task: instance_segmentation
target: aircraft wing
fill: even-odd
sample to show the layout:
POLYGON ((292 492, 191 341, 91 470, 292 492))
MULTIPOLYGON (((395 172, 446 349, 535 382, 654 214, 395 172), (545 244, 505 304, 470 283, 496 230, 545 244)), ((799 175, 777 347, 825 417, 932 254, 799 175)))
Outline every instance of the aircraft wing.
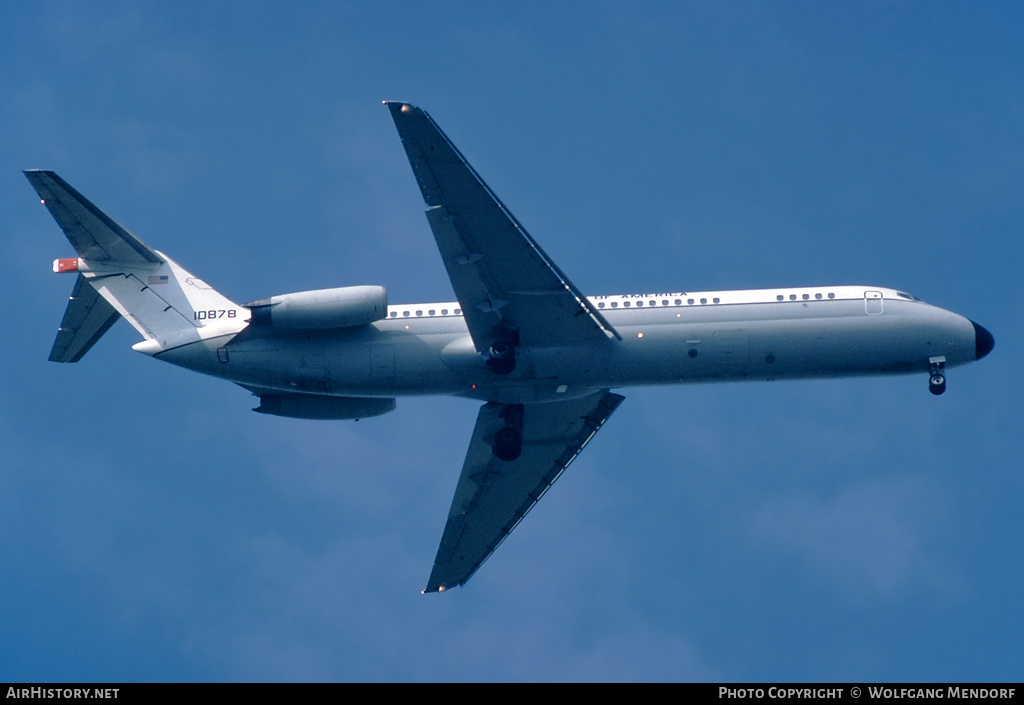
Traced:
POLYGON ((431 574, 425 592, 433 592, 464 584, 516 526, 574 459, 623 400, 621 395, 602 391, 585 397, 543 404, 515 405, 490 402, 481 407, 431 574), (492 450, 494 435, 509 423, 509 416, 515 416, 517 425, 521 420, 522 450, 517 459, 507 462, 498 459, 492 450))
POLYGON ((97 291, 83 276, 79 274, 48 359, 55 362, 78 362, 116 321, 121 316, 97 291))
POLYGON ((160 264, 165 260, 84 197, 54 172, 41 170, 26 170, 25 175, 78 254, 87 261, 109 261, 130 264, 160 264))
POLYGON ((562 345, 622 338, 560 270, 507 209, 425 111, 405 103, 387 102, 426 204, 427 216, 477 351, 485 351, 501 336, 501 332, 517 331, 518 344, 526 346, 562 345))

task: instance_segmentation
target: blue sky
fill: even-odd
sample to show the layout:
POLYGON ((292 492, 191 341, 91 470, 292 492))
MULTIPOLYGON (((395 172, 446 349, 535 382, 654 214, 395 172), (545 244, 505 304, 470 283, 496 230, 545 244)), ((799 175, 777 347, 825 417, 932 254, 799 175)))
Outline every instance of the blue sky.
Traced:
POLYGON ((68 2, 13 4, 0 11, 0 202, 7 262, 3 393, 0 397, 0 681, 436 680, 1019 680, 1024 653, 1021 382, 1012 354, 1020 345, 1024 155, 1024 13, 1017 3, 754 3, 68 2), (626 401, 576 463, 464 589, 422 596, 476 413, 474 401, 402 398, 393 414, 356 423, 307 422, 257 416, 247 391, 134 354, 135 332, 121 322, 77 365, 45 361, 73 279, 52 275, 49 262, 71 250, 19 171, 52 168, 133 232, 237 301, 330 286, 379 282, 395 303, 452 299, 408 164, 382 99, 405 99, 426 108, 562 269, 588 294, 859 283, 895 287, 975 319, 995 333, 997 349, 982 363, 950 371, 948 393, 932 398, 925 377, 624 390, 626 401))

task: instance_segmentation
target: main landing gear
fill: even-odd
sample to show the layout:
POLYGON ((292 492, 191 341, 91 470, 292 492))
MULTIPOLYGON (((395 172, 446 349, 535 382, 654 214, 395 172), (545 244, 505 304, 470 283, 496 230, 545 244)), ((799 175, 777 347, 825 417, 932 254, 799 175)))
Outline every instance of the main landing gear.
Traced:
POLYGON ((508 375, 516 368, 516 348, 519 344, 518 329, 500 328, 496 331, 496 339, 488 351, 487 367, 494 373, 498 375, 508 375))
POLYGON ((505 426, 496 432, 491 442, 493 453, 499 460, 510 462, 519 458, 522 451, 522 435, 524 408, 522 404, 508 404, 500 415, 505 422, 505 426))
POLYGON ((501 375, 505 375, 510 374, 516 367, 515 346, 507 341, 498 341, 492 345, 489 351, 489 357, 486 362, 487 367, 496 374, 501 375))
POLYGON ((930 369, 929 370, 930 377, 929 390, 933 395, 942 395, 946 390, 946 380, 944 374, 945 356, 938 356, 929 358, 930 369))
MULTIPOLYGON (((499 414, 505 425, 492 436, 490 443, 494 456, 505 462, 513 462, 521 456, 524 409, 523 404, 506 404, 499 414)), ((486 365, 494 374, 503 376, 512 373, 516 366, 516 348, 519 343, 518 330, 502 328, 496 331, 496 339, 489 349, 486 365)))

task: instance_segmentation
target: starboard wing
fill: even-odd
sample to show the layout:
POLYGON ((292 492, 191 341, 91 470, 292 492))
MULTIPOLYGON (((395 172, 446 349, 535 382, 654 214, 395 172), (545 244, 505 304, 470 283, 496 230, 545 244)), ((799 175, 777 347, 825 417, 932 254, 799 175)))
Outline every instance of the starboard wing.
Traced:
POLYGON ((508 210, 426 112, 407 103, 387 102, 427 207, 427 217, 477 351, 485 351, 497 340, 514 331, 518 344, 526 346, 564 345, 621 338, 595 307, 586 299, 508 210))
POLYGON ((431 574, 425 592, 433 592, 464 584, 516 526, 574 459, 623 400, 621 395, 603 391, 588 396, 551 403, 523 405, 488 403, 481 407, 431 574), (492 451, 495 435, 508 425, 510 416, 516 416, 515 424, 521 423, 522 449, 518 458, 508 462, 500 460, 492 451))

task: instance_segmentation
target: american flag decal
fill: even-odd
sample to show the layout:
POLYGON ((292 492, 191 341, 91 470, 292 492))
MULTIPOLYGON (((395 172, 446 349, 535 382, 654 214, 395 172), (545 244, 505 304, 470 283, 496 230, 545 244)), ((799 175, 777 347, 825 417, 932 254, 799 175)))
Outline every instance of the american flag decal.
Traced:
POLYGON ((148 285, 159 285, 168 283, 168 275, 161 275, 157 276, 148 276, 148 285))

